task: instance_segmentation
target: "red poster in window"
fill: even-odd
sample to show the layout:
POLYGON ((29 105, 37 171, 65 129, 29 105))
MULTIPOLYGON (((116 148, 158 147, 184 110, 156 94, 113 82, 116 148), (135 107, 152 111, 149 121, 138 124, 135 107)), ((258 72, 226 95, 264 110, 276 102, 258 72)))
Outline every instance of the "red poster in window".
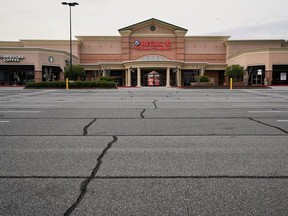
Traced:
POLYGON ((152 75, 148 75, 148 86, 153 86, 154 84, 154 76, 152 75))
POLYGON ((160 79, 159 75, 154 75, 154 84, 155 86, 159 86, 160 84, 160 79))

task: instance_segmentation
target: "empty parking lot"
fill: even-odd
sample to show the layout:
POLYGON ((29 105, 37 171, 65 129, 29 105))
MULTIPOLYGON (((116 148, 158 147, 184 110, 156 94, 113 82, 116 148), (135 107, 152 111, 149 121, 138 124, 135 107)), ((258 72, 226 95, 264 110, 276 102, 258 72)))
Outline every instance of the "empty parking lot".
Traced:
POLYGON ((19 88, 0 88, 0 203, 1 215, 287 215, 288 181, 288 89, 283 88, 267 89, 241 89, 237 90, 217 89, 138 88, 126 88, 110 90, 27 90, 19 88))

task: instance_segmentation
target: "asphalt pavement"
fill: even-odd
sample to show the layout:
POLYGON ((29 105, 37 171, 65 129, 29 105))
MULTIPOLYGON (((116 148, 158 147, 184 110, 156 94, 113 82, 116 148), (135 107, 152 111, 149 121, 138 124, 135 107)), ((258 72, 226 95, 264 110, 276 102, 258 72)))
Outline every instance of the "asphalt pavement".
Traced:
POLYGON ((144 88, 122 88, 110 90, 92 89, 68 90, 51 89, 37 90, 18 88, 0 88, 0 215, 128 215, 267 215, 283 216, 288 214, 288 87, 275 87, 268 89, 204 89, 144 88))

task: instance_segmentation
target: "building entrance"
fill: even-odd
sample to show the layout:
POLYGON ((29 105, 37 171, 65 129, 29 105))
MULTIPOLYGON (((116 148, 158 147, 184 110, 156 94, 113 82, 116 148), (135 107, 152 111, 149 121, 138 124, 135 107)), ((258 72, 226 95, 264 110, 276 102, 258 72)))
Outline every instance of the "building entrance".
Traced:
POLYGON ((256 66, 248 66, 247 69, 249 78, 248 83, 250 85, 264 85, 265 81, 265 65, 258 65, 256 66))
POLYGON ((138 68, 131 70, 130 68, 131 74, 130 72, 131 78, 130 78, 128 74, 125 77, 126 79, 125 84, 128 86, 134 86, 132 87, 139 86, 137 87, 146 86, 175 86, 177 85, 177 72, 174 68, 174 70, 165 68, 138 68), (130 79, 131 81, 131 85, 128 84, 130 79))
POLYGON ((148 87, 149 86, 160 86, 161 80, 161 76, 158 72, 154 71, 153 71, 147 74, 148 87))
POLYGON ((149 69, 151 70, 144 69, 142 74, 141 75, 141 85, 144 86, 165 86, 166 84, 166 75, 164 71, 160 69, 156 71, 157 70, 149 69))

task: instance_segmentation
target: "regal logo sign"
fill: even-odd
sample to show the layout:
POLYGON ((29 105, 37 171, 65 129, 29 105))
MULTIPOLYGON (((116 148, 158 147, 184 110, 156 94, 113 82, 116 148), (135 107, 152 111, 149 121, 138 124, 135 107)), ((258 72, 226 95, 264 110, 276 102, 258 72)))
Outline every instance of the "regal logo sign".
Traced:
POLYGON ((23 59, 25 58, 22 56, 17 55, 13 56, 9 55, 0 55, 0 59, 3 59, 4 62, 18 62, 23 59))
POLYGON ((139 41, 141 40, 137 40, 134 42, 135 48, 135 49, 140 50, 171 50, 171 41, 169 40, 162 42, 164 41, 151 41, 145 40, 139 41))

